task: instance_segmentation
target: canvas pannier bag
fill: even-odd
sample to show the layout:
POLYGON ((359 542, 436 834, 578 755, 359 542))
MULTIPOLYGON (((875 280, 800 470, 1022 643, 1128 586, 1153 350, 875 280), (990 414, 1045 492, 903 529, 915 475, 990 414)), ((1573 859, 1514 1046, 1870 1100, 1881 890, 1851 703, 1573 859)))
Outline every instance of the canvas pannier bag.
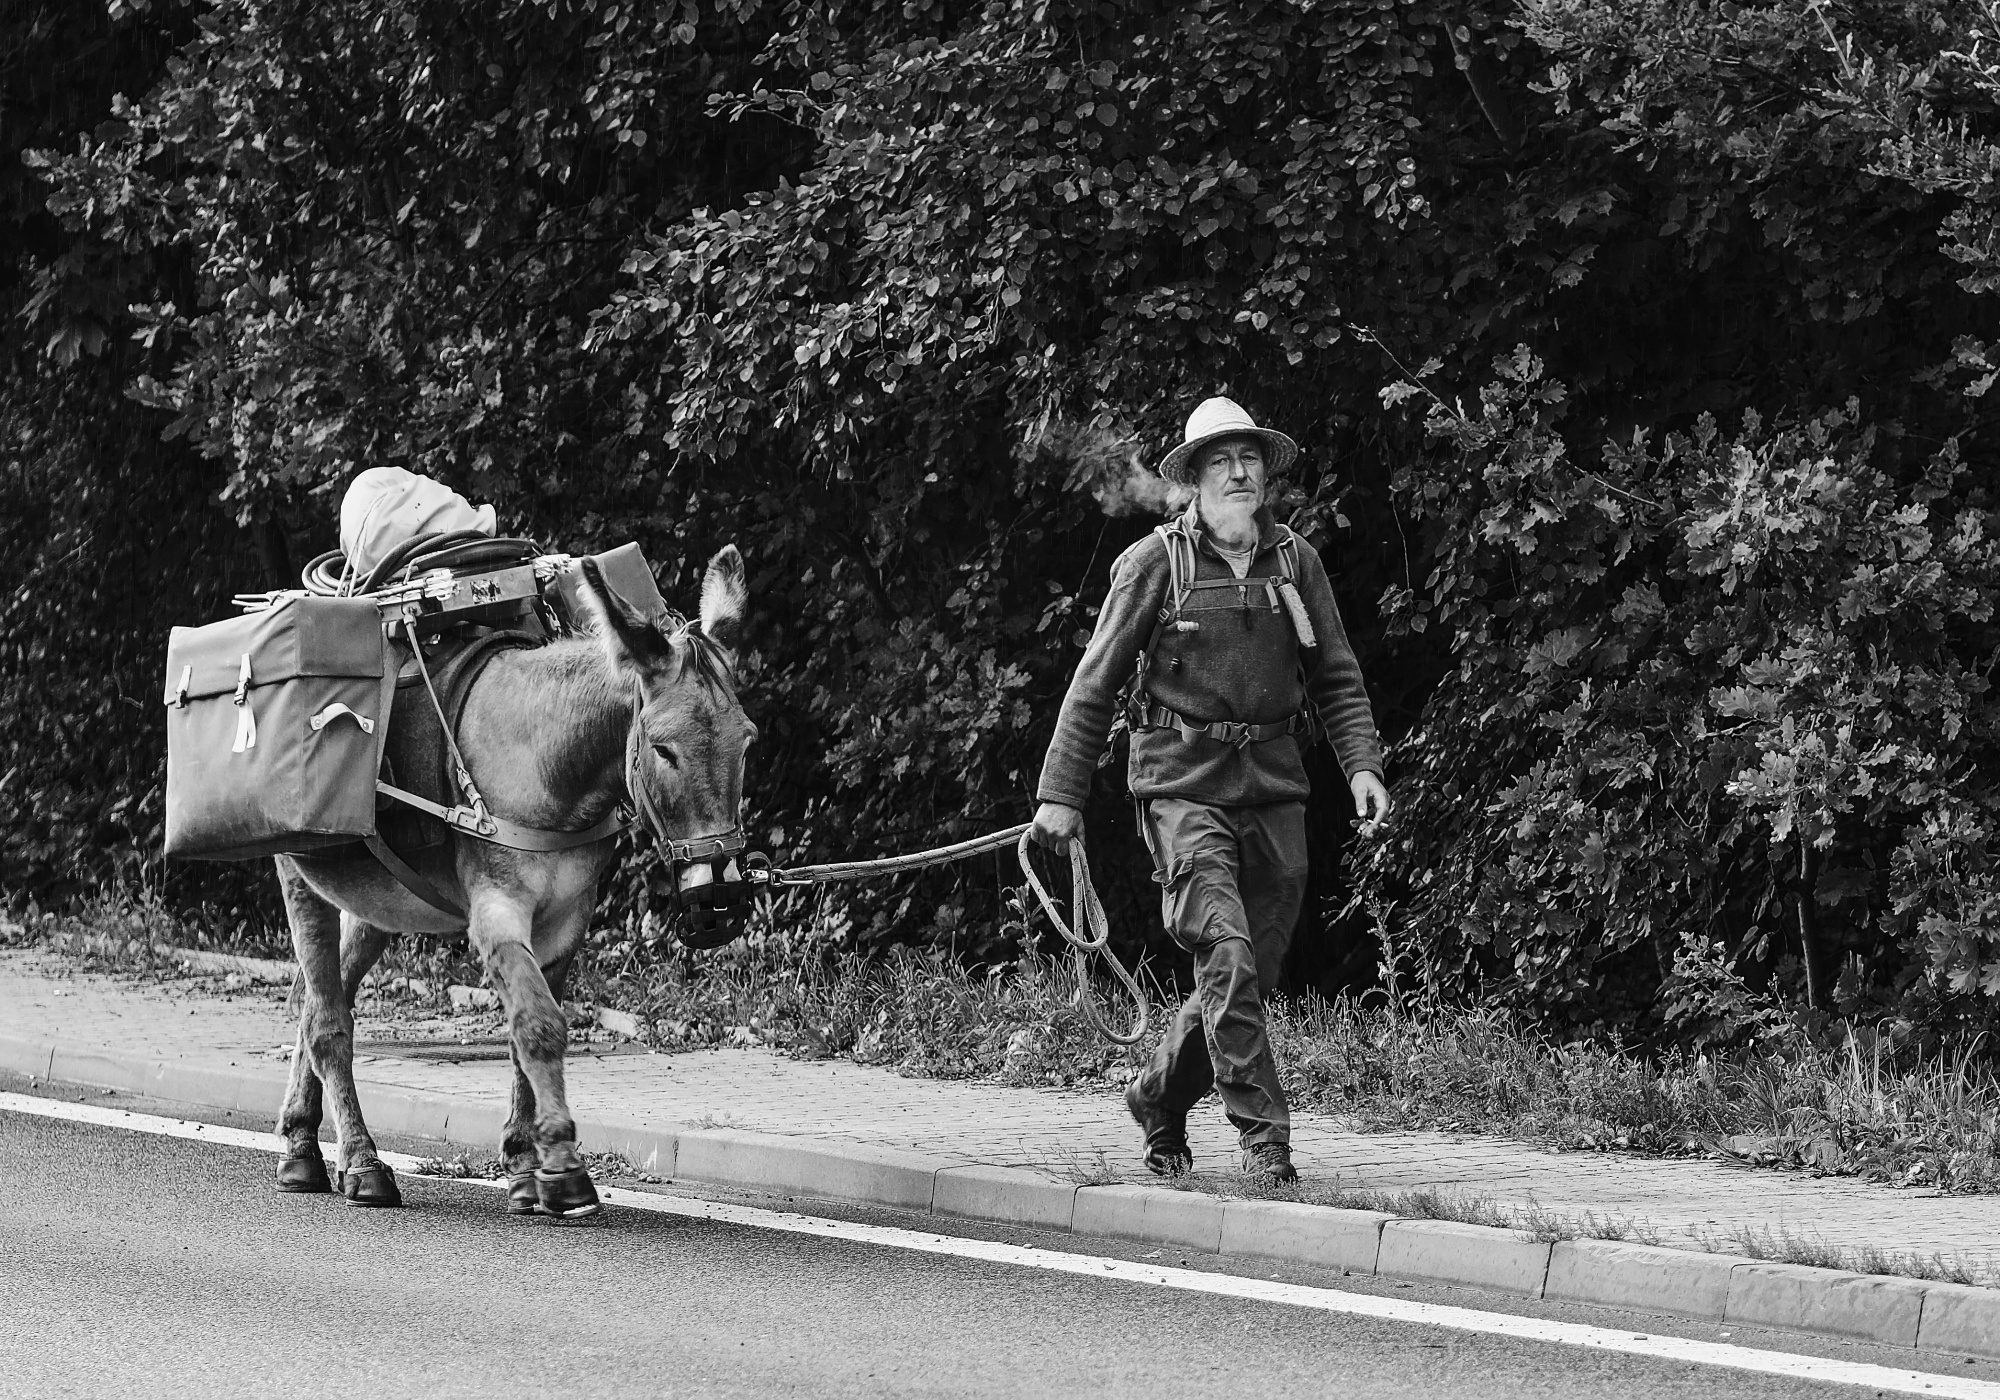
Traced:
MULTIPOLYGON (((588 557, 597 565, 603 586, 640 617, 664 618, 670 611, 637 542, 630 542, 614 549, 588 557)), ((557 601, 563 617, 574 628, 581 630, 590 614, 580 598, 587 585, 581 569, 581 559, 565 560, 548 581, 548 591, 557 601)))
POLYGON ((291 597, 264 611, 196 628, 174 628, 169 641, 165 694, 168 730, 165 848, 170 856, 231 859, 304 851, 367 837, 376 831, 376 784, 394 684, 377 604, 370 598, 291 597))

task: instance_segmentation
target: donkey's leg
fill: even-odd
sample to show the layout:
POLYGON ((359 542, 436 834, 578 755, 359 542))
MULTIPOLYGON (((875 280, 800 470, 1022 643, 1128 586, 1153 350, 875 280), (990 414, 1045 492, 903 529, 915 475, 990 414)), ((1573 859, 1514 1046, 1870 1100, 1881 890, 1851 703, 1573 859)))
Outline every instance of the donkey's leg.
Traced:
MULTIPOLYGON (((532 1139, 538 1165, 533 1178, 539 1206, 545 1213, 568 1217, 592 1214, 600 1208, 597 1195, 575 1146, 575 1130, 564 1092, 563 1058, 567 1043, 567 1022, 533 951, 533 921, 527 909, 502 891, 474 897, 469 931, 497 988, 508 1017, 517 1078, 525 1080, 525 1095, 517 1089, 515 1111, 519 1115, 525 1098, 533 1114, 532 1139)), ((551 940, 559 946, 571 945, 588 917, 589 905, 580 903, 551 922, 577 925, 568 937, 551 940)), ((517 1143, 516 1125, 510 1122, 505 1150, 517 1143)), ((510 1209, 518 1208, 519 1200, 510 1191, 510 1209)))
MULTIPOLYGON (((534 1175, 541 1163, 534 1130, 536 1114, 534 1087, 524 1070, 518 1050, 510 1042, 510 1057, 513 1073, 510 1115, 503 1132, 502 1155, 509 1182, 509 1212, 520 1216, 539 1213, 540 1196, 534 1175)), ((584 920, 563 920, 564 925, 574 924, 574 931, 559 929, 556 934, 569 933, 568 940, 550 949, 536 949, 544 961, 542 968, 551 995, 560 1010, 581 938, 584 920)))
MULTIPOLYGON (((307 1019, 302 1008, 279 1131, 288 1143, 278 1171, 277 1190, 298 1193, 328 1192, 332 1190, 317 1135, 323 1118, 322 1083, 313 1068, 307 1041, 307 1019)), ((342 1001, 351 1014, 361 982, 389 943, 391 933, 350 918, 343 921, 340 958, 342 1001)))
POLYGON ((351 1013, 356 1002, 361 983, 376 964, 394 936, 392 932, 349 915, 343 919, 340 953, 340 971, 343 1003, 351 1013))
MULTIPOLYGON (((382 1163, 364 1121, 353 1077, 353 1020, 343 976, 342 917, 336 907, 313 892, 290 861, 280 858, 278 866, 305 991, 301 1043, 311 1073, 330 1098, 340 1138, 339 1186, 350 1201, 360 1205, 390 1206, 402 1204, 392 1171, 382 1163)), ((295 1070, 294 1078, 302 1100, 311 1096, 304 1072, 295 1070)), ((313 1153, 317 1154, 317 1116, 313 1116, 313 1153)))
POLYGON ((318 1136, 323 1114, 321 1083, 311 1064, 307 1040, 307 1021, 301 1006, 300 1021, 278 1130, 287 1143, 278 1167, 276 1189, 288 1193, 326 1193, 332 1190, 318 1136))
POLYGON ((510 1044, 510 1058, 513 1070, 509 1117, 504 1127, 501 1147, 504 1166, 509 1181, 508 1208, 510 1215, 533 1215, 538 1213, 540 1196, 534 1177, 541 1161, 534 1134, 535 1100, 533 1088, 523 1068, 518 1048, 510 1044))
MULTIPOLYGON (((276 1189, 290 1193, 326 1193, 332 1190, 318 1138, 323 1117, 322 1084, 312 1064, 308 1041, 307 1000, 301 987, 294 992, 299 1009, 299 1025, 278 1131, 287 1144, 278 1168, 276 1189)), ((322 925, 338 926, 338 910, 304 885, 286 858, 280 855, 275 861, 296 949, 305 937, 319 936, 322 925)))

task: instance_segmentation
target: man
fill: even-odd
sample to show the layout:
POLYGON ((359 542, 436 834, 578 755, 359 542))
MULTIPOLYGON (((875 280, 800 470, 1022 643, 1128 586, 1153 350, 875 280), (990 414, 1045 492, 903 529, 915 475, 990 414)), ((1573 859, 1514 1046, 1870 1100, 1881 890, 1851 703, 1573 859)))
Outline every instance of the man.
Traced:
POLYGON ((1127 550, 1113 565, 1109 595, 1063 706, 1040 779, 1033 833, 1041 844, 1059 849, 1079 835, 1091 775, 1121 702, 1132 730, 1128 777, 1162 893, 1167 931, 1193 955, 1195 986, 1150 1063, 1127 1090, 1127 1105, 1144 1132, 1147 1167, 1162 1176, 1191 1170, 1186 1113, 1213 1085, 1241 1139, 1244 1170, 1281 1182, 1296 1180, 1289 1149, 1289 1113, 1266 1032, 1263 1003, 1276 983, 1301 905, 1307 871, 1303 803, 1310 789, 1300 755, 1316 728, 1329 738, 1347 777, 1364 833, 1377 831, 1391 810, 1371 707, 1321 561, 1265 509, 1266 482, 1289 467, 1298 451, 1290 437, 1258 426, 1235 402, 1211 397, 1188 418, 1183 441, 1160 464, 1161 476, 1198 489, 1188 512, 1127 550))

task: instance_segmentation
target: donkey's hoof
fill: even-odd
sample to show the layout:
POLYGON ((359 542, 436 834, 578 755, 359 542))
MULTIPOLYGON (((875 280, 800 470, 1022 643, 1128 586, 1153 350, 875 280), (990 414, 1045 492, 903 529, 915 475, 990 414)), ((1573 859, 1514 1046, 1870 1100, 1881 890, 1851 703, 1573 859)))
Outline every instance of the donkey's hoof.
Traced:
POLYGON ((511 1215, 535 1215, 538 1211, 541 1200, 534 1169, 508 1175, 507 1209, 511 1215))
POLYGON ((540 1209, 545 1213, 559 1218, 572 1219, 593 1215, 602 1208, 587 1169, 577 1167, 554 1173, 537 1170, 533 1176, 540 1209))
POLYGON ((379 1162, 357 1168, 344 1170, 339 1175, 339 1188, 350 1203, 360 1206, 379 1207, 400 1207, 403 1203, 393 1172, 389 1167, 379 1162))
POLYGON ((329 1193, 333 1189, 324 1160, 318 1151, 288 1156, 281 1160, 277 1173, 276 1190, 287 1193, 329 1193))

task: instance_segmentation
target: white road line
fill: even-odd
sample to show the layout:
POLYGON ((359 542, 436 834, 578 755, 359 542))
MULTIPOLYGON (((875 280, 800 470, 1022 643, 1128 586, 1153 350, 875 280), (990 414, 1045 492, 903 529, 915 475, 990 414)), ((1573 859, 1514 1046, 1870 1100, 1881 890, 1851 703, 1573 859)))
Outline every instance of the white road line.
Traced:
MULTIPOLYGON (((604 1202, 630 1209, 1061 1273, 1531 1341, 1536 1341, 1897 1393, 1965 1400, 2000 1400, 2000 1383, 1571 1323, 1181 1269, 767 1210, 729 1203, 664 1196, 599 1185, 604 1202)), ((0 1092, 0 1110, 273 1153, 284 1145, 276 1135, 135 1113, 113 1108, 0 1092)), ((382 1153, 384 1161, 400 1172, 413 1173, 420 1159, 403 1154, 382 1153)), ((477 1178, 425 1178, 443 1183, 498 1189, 505 1183, 477 1178)))

